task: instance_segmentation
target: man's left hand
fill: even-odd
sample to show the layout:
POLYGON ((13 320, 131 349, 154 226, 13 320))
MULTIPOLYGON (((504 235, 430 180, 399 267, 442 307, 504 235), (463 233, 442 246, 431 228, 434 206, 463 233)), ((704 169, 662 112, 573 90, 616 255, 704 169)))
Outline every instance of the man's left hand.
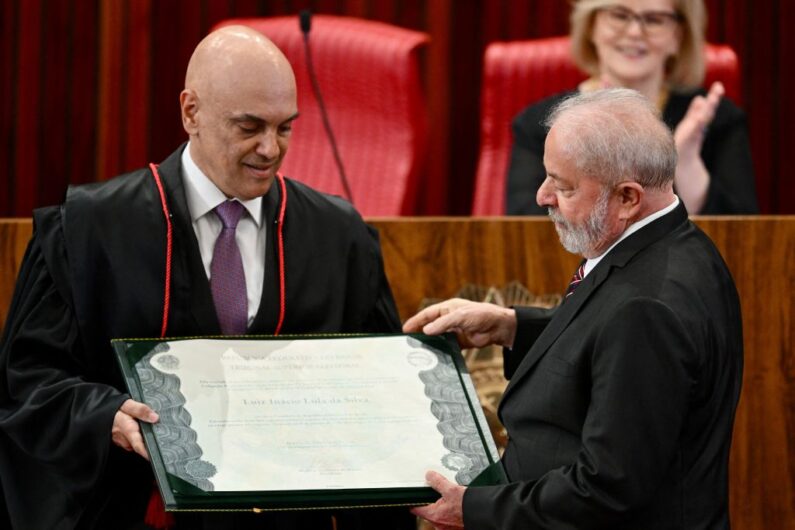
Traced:
POLYGON ((428 471, 425 478, 430 487, 438 492, 443 496, 433 504, 411 509, 413 514, 427 520, 438 530, 455 530, 464 528, 462 508, 463 496, 466 488, 449 481, 439 473, 432 471, 428 471))

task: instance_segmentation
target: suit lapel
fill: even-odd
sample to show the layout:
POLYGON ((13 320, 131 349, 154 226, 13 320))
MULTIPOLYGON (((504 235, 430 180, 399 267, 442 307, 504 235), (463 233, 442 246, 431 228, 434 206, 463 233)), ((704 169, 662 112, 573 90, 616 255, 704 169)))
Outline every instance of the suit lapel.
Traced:
MULTIPOLYGON (((171 211, 175 245, 179 245, 180 251, 175 253, 175 259, 182 259, 182 269, 188 272, 189 281, 180 282, 178 278, 172 278, 172 286, 179 287, 181 295, 190 301, 190 309, 197 329, 202 334, 220 334, 221 330, 214 307, 212 295, 193 228, 183 184, 181 158, 184 146, 164 160, 158 169, 163 180, 171 211)), ((276 261, 276 248, 278 244, 275 234, 274 226, 280 195, 276 182, 263 198, 262 206, 264 210, 263 222, 266 223, 267 237, 265 261, 265 273, 259 308, 248 333, 271 333, 276 325, 279 313, 278 273, 276 261)))
POLYGON ((162 177, 172 216, 172 224, 174 232, 174 252, 173 259, 181 259, 180 268, 187 273, 187 278, 172 277, 172 288, 179 291, 180 298, 189 300, 190 311, 195 321, 196 328, 202 334, 220 334, 220 327, 214 308, 212 297, 192 223, 183 184, 181 158, 185 145, 168 157, 159 167, 159 172, 162 177))
POLYGON ((529 373, 532 369, 554 343, 560 335, 569 325, 591 296, 609 275, 609 267, 603 267, 601 262, 579 285, 576 290, 559 308, 552 319, 521 362, 511 379, 503 395, 503 402, 511 391, 525 375, 529 373))
POLYGON ((276 257, 278 252, 278 242, 276 236, 276 219, 280 196, 278 183, 274 180, 269 191, 263 198, 263 222, 267 231, 265 250, 265 264, 262 293, 259 307, 248 333, 273 333, 277 325, 279 313, 279 290, 278 265, 276 257))
POLYGON ((503 395, 503 404, 513 390, 547 352, 597 290, 609 277, 614 267, 623 267, 637 254, 645 248, 671 233, 678 227, 687 221, 687 213, 682 202, 671 212, 645 226, 625 239, 607 254, 579 285, 574 294, 565 300, 517 368, 503 395))

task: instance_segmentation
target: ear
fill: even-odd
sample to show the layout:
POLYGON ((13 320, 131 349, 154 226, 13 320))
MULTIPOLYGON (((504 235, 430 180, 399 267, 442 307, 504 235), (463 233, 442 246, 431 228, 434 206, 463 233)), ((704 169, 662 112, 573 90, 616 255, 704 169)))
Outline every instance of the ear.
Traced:
POLYGON ((628 181, 618 184, 616 190, 619 200, 619 210, 618 215, 620 220, 630 220, 635 218, 640 211, 645 191, 643 187, 639 183, 632 181, 628 181))
POLYGON ((199 107, 199 100, 194 90, 190 89, 184 89, 180 94, 180 103, 183 126, 184 130, 191 136, 198 134, 198 129, 199 129, 197 116, 199 107))

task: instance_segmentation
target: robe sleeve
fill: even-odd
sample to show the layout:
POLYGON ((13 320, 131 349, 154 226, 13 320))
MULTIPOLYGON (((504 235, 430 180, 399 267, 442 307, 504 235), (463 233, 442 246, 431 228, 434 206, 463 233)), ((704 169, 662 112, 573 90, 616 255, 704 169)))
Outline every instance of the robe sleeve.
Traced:
POLYGON ((724 214, 754 214, 759 213, 749 138, 745 114, 729 101, 724 99, 719 106, 713 123, 708 128, 701 155, 710 176, 710 182, 705 202, 699 214, 703 215, 724 214))
POLYGON ((399 316, 390 286, 385 273, 377 230, 367 224, 368 240, 367 244, 369 248, 368 253, 369 269, 368 273, 369 279, 369 287, 375 295, 375 299, 371 309, 365 319, 364 326, 364 332, 387 333, 397 333, 401 331, 401 325, 399 316))
POLYGON ((111 427, 115 413, 127 396, 111 386, 89 379, 91 359, 82 351, 77 321, 68 299, 68 287, 63 283, 69 272, 60 223, 60 212, 54 210, 40 219, 21 268, 0 348, 0 467, 10 515, 14 523, 24 528, 57 527, 49 524, 47 517, 64 517, 67 513, 76 519, 93 494, 92 490, 100 480, 111 445, 111 427))

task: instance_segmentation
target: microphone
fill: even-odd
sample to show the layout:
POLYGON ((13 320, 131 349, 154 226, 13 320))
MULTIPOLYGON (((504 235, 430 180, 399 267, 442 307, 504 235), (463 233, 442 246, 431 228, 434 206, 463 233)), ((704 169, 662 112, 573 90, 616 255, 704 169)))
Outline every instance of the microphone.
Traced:
POLYGON ((299 22, 301 31, 303 35, 307 68, 314 95, 319 105, 324 128, 330 142, 334 158, 336 163, 346 199, 353 205, 353 198, 344 168, 343 164, 331 126, 315 72, 311 54, 309 38, 309 34, 311 27, 311 16, 312 14, 310 10, 302 10, 299 14, 299 22))
POLYGON ((310 10, 306 9, 299 12, 300 24, 300 28, 302 32, 306 37, 308 34, 311 29, 311 16, 312 14, 310 10))

